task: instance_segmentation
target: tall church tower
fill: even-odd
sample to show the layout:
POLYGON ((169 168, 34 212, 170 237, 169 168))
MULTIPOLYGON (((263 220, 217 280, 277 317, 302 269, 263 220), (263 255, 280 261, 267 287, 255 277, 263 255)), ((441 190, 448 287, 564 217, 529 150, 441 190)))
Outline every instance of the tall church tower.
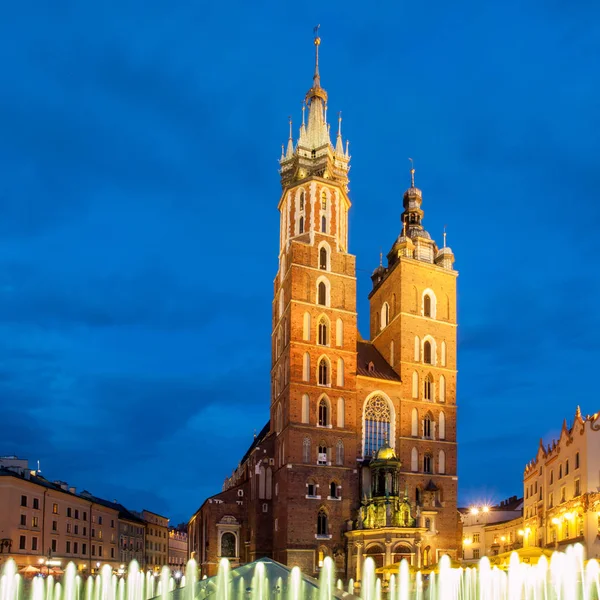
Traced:
POLYGON ((453 269, 454 255, 446 243, 445 231, 443 245, 440 249, 423 226, 422 191, 415 186, 415 168, 411 172, 411 185, 403 195, 402 232, 387 255, 388 267, 379 266, 372 275, 373 289, 370 294, 370 335, 373 344, 398 374, 401 384, 400 419, 397 427, 395 448, 404 467, 402 475, 411 500, 418 509, 422 525, 428 522, 437 535, 429 541, 426 533, 421 542, 422 564, 434 562, 447 550, 450 554, 457 548, 457 507, 456 365, 456 286, 457 272, 453 269))
POLYGON ((279 203, 280 224, 279 268, 274 284, 272 332, 272 357, 271 432, 275 437, 275 459, 273 507, 273 558, 287 565, 299 565, 307 572, 313 572, 324 555, 337 557, 343 569, 344 532, 353 508, 352 501, 357 486, 356 383, 356 338, 357 334, 355 257, 348 253, 348 213, 351 205, 348 195, 349 154, 342 141, 340 117, 335 146, 331 142, 327 113, 327 93, 321 86, 319 70, 319 36, 314 39, 316 57, 313 84, 306 96, 299 136, 295 145, 290 122, 290 138, 280 161, 282 193, 279 203))

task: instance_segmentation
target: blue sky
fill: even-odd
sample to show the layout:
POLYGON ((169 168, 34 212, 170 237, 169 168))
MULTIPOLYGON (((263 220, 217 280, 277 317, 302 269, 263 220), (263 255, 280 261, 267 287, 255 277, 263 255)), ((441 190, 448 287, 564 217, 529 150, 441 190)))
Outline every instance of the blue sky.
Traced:
POLYGON ((439 240, 445 224, 459 271, 459 387, 460 497, 463 504, 521 493, 523 464, 535 455, 540 436, 549 439, 580 403, 584 414, 600 408, 588 382, 598 360, 598 249, 600 169, 597 57, 600 50, 600 9, 594 2, 433 2, 343 3, 192 2, 10 3, 3 7, 0 26, 0 272, 0 452, 40 460, 44 474, 130 506, 166 513, 175 523, 188 518, 206 496, 218 490, 268 416, 271 295, 278 243, 278 159, 291 113, 297 131, 302 98, 312 82, 312 26, 321 23, 321 76, 329 95, 330 122, 341 109, 352 155, 350 245, 357 258, 361 333, 367 336, 369 275, 398 234, 403 192, 409 183, 408 156, 415 158, 417 185, 424 190, 425 227, 439 240))

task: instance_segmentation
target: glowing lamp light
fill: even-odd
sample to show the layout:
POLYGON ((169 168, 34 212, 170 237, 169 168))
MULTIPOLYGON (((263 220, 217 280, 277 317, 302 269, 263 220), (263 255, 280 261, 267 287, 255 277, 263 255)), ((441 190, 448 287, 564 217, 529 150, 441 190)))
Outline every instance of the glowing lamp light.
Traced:
POLYGON ((506 539, 506 537, 505 536, 501 536, 501 541, 503 541, 503 543, 506 539))
POLYGON ((472 507, 470 511, 470 512, 472 515, 476 515, 479 514, 479 509, 476 507, 472 507))
POLYGON ((574 516, 572 513, 568 512, 564 514, 564 518, 570 521, 573 520, 574 516))
POLYGON ((554 517, 551 522, 552 522, 552 524, 556 525, 560 524, 560 519, 559 519, 556 517, 554 517))
POLYGON ((518 531, 518 535, 520 536, 524 536, 524 531, 525 530, 521 529, 519 530, 518 531))
POLYGON ((488 507, 487 505, 482 507, 482 512, 484 513, 488 513, 489 511, 489 505, 488 507))
POLYGON ((471 544, 472 542, 473 541, 469 538, 465 538, 463 541, 463 544, 467 546, 471 544))

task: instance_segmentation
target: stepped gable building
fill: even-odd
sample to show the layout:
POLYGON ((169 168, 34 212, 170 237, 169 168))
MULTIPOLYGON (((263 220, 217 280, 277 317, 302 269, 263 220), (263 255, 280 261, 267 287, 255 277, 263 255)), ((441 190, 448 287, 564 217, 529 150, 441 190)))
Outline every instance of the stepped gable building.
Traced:
POLYGON ((588 558, 600 558, 600 413, 584 416, 578 406, 571 427, 564 419, 559 439, 546 446, 541 439, 535 458, 526 465, 523 478, 524 488, 524 519, 523 540, 524 545, 563 551, 568 544, 583 543, 588 558))
POLYGON ((360 578, 361 559, 373 555, 379 567, 407 556, 414 566, 435 563, 444 552, 456 557, 460 542, 457 506, 456 387, 456 276, 452 251, 444 245, 440 249, 423 226, 422 191, 415 186, 413 168, 410 185, 403 197, 400 233, 387 254, 387 267, 380 265, 372 274, 373 289, 370 293, 370 340, 362 340, 357 330, 355 257, 349 252, 348 233, 350 155, 342 137, 340 117, 334 144, 326 118, 327 93, 321 85, 318 56, 320 39, 315 38, 316 62, 312 86, 308 91, 299 137, 295 144, 292 133, 279 161, 282 191, 278 206, 280 217, 279 268, 274 282, 270 419, 219 494, 207 499, 189 522, 189 547, 205 575, 215 574, 219 558, 228 556, 234 565, 267 556, 288 565, 298 565, 307 573, 316 573, 324 556, 333 556, 340 577, 360 578))

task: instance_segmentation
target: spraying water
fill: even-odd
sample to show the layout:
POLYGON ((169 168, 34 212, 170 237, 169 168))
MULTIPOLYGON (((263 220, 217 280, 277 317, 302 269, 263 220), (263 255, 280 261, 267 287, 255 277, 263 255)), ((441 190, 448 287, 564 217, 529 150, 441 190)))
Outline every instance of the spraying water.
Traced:
POLYGON ((68 563, 63 578, 56 582, 52 575, 24 582, 13 560, 6 561, 0 573, 0 600, 146 600, 157 597, 161 600, 254 600, 351 600, 359 589, 361 600, 500 600, 600 600, 600 567, 595 558, 585 562, 582 545, 567 548, 567 552, 554 552, 549 560, 542 555, 536 565, 521 563, 516 552, 512 555, 506 571, 491 565, 488 558, 482 558, 477 567, 453 568, 447 555, 442 558, 435 571, 428 573, 412 573, 406 560, 401 561, 398 571, 383 579, 378 577, 375 564, 371 558, 364 560, 361 582, 336 580, 335 562, 329 557, 324 558, 318 586, 313 579, 304 577, 297 566, 288 571, 273 561, 261 561, 242 567, 244 576, 232 569, 226 559, 220 560, 218 576, 198 584, 198 564, 192 560, 188 563, 184 577, 172 578, 168 568, 164 566, 158 581, 153 573, 144 573, 133 560, 125 574, 120 570, 118 576, 108 564, 102 567, 99 574, 82 579, 73 563, 68 563))

